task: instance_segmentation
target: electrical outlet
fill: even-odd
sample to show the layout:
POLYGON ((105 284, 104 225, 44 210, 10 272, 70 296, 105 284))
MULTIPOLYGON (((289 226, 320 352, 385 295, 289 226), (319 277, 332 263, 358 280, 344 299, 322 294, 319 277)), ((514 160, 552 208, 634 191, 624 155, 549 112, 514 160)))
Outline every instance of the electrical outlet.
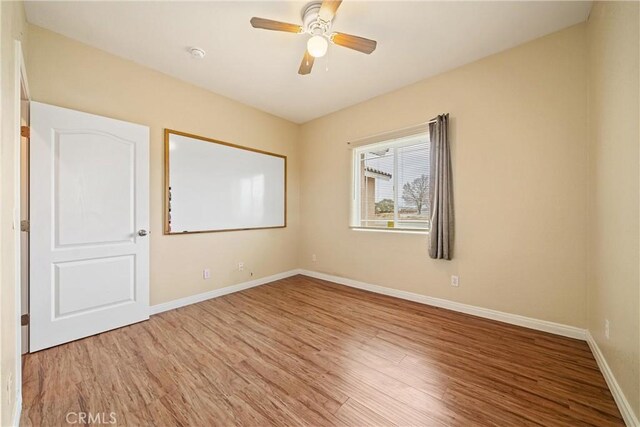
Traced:
POLYGON ((459 276, 452 275, 451 278, 451 286, 455 287, 459 287, 459 276))
POLYGON ((312 254, 312 262, 316 262, 317 261, 317 257, 316 254, 312 254))
POLYGON ((244 271, 244 262, 238 262, 238 271, 244 271))
POLYGON ((610 338, 610 323, 608 319, 605 319, 604 332, 606 340, 610 338))
POLYGON ((203 270, 203 279, 210 279, 210 268, 209 270, 208 268, 203 270))

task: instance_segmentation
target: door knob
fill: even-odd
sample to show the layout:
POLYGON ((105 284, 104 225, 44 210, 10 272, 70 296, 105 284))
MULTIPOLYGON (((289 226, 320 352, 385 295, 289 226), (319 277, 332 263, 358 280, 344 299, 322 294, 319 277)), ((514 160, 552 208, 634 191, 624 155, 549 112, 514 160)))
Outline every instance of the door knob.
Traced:
POLYGON ((150 233, 146 230, 142 229, 138 231, 138 235, 143 237, 149 234, 150 233))

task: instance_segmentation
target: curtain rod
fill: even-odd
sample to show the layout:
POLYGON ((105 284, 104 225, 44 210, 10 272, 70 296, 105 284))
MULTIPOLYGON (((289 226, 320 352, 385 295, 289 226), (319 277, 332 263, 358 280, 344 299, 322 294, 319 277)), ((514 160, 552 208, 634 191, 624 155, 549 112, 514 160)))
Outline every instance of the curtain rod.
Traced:
POLYGON ((409 126, 391 131, 383 132, 365 137, 350 141, 347 141, 346 145, 351 145, 358 142, 377 138, 400 133, 410 130, 418 128, 422 126, 427 126, 431 123, 435 123, 439 117, 437 116, 428 121, 409 126))

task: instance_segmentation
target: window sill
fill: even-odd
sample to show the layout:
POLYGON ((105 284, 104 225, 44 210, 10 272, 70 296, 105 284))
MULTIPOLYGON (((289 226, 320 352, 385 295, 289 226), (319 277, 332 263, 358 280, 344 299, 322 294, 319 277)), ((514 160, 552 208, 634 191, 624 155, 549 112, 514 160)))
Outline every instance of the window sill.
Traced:
POLYGON ((430 233, 426 230, 421 230, 402 228, 382 228, 366 227, 350 226, 349 228, 354 231, 374 232, 385 233, 392 233, 410 234, 427 235, 430 233))

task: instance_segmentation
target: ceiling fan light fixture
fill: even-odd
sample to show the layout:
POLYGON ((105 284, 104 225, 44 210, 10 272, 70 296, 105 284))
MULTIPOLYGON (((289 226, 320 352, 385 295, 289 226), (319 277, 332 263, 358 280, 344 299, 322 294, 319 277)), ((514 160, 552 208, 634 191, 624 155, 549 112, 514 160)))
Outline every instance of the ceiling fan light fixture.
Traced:
POLYGON ((320 35, 314 35, 308 40, 307 45, 307 49, 310 55, 316 58, 322 57, 326 54, 328 47, 328 42, 326 38, 320 35))

